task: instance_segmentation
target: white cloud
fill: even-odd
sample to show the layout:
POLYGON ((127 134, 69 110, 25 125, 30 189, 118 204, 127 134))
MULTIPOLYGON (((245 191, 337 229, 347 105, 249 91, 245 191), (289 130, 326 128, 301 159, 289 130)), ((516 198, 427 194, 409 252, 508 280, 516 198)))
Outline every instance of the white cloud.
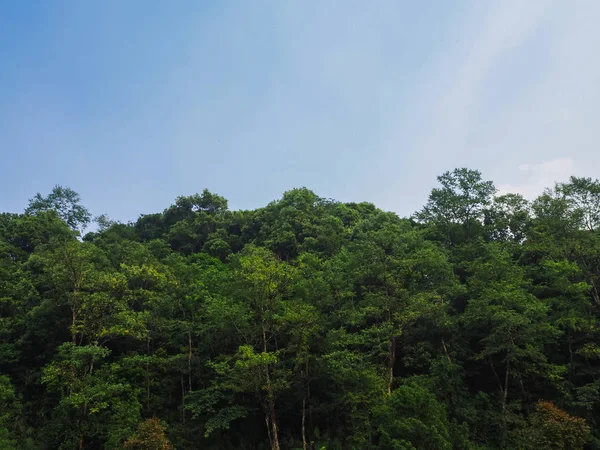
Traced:
MULTIPOLYGON (((280 3, 275 6, 215 9, 215 14, 200 15, 194 27, 177 27, 177 38, 157 28, 157 42, 135 41, 127 51, 151 55, 140 69, 121 64, 122 53, 105 47, 109 77, 91 77, 84 93, 76 87, 53 91, 77 114, 65 117, 53 102, 49 120, 33 100, 26 110, 6 109, 5 133, 17 144, 43 148, 57 170, 40 172, 40 184, 57 177, 77 188, 70 174, 89 173, 71 169, 76 153, 87 166, 102 164, 97 176, 111 175, 115 192, 137 192, 128 202, 103 201, 107 204, 137 204, 144 211, 160 210, 173 196, 208 186, 245 208, 259 206, 293 186, 306 185, 325 196, 354 201, 367 200, 405 215, 421 207, 440 173, 461 166, 479 170, 504 190, 517 191, 531 197, 571 175, 599 177, 600 169, 600 128, 596 125, 600 100, 600 64, 595 56, 600 38, 600 3, 589 0, 497 0, 444 3, 382 1, 374 7, 358 0, 280 3), (113 85, 126 86, 128 78, 140 80, 132 98, 113 98, 105 105, 91 91, 114 93, 113 85), (125 169, 115 171, 105 160, 103 148, 137 164, 121 164, 125 169), (167 185, 154 196, 143 195, 154 186, 155 174, 170 174, 167 185), (130 188, 132 170, 137 174, 138 191, 130 188), (161 159, 165 168, 153 162, 168 149, 169 157, 161 159), (26 133, 33 117, 35 133, 26 133), (144 152, 152 152, 152 158, 138 158, 144 152), (205 168, 199 182, 198 167, 205 168), (109 112, 86 114, 97 109, 109 112)), ((61 67, 24 79, 19 96, 31 91, 38 81, 61 67)), ((63 42, 78 42, 78 18, 72 17, 63 42)), ((58 46, 61 61, 71 61, 77 47, 58 46)), ((98 41, 106 41, 103 27, 91 30, 98 41)), ((11 165, 32 174, 30 164, 11 165)), ((82 60, 75 58, 73 68, 83 69, 82 60)), ((117 31, 127 36, 132 30, 118 27, 117 31)), ((112 13, 97 23, 111 22, 112 13)), ((101 207, 117 218, 120 213, 101 207)))
POLYGON ((439 98, 435 99, 434 113, 435 123, 431 136, 426 139, 423 146, 428 150, 439 151, 440 148, 450 146, 458 150, 468 146, 468 138, 485 112, 484 97, 485 81, 492 73, 498 61, 508 52, 522 44, 536 29, 543 20, 545 2, 533 1, 515 1, 499 2, 496 8, 491 8, 485 3, 484 11, 479 10, 473 15, 480 26, 473 31, 471 24, 467 28, 467 33, 461 38, 465 43, 452 56, 452 60, 445 62, 449 67, 449 73, 454 75, 445 93, 439 98))
POLYGON ((512 51, 524 44, 544 21, 547 12, 548 2, 535 0, 524 2, 516 0, 497 2, 481 2, 474 7, 463 23, 459 24, 461 30, 448 49, 437 63, 425 91, 416 106, 416 110, 423 110, 425 115, 430 121, 430 126, 416 143, 417 150, 426 154, 434 154, 445 153, 446 159, 450 156, 455 160, 461 155, 469 157, 473 146, 472 138, 485 123, 484 118, 489 112, 486 103, 486 95, 490 88, 488 80, 498 69, 498 64, 512 51))
POLYGON ((381 167, 403 167, 405 177, 389 183, 388 192, 406 192, 408 185, 415 194, 410 199, 396 194, 385 206, 404 212, 408 203, 412 210, 423 200, 441 172, 464 166, 481 170, 485 178, 493 180, 504 189, 520 192, 528 197, 535 197, 545 188, 572 175, 597 177, 600 172, 600 128, 596 124, 600 99, 600 65, 594 57, 596 44, 600 39, 600 3, 583 0, 569 2, 508 0, 502 1, 476 2, 443 43, 445 50, 429 71, 423 89, 416 92, 411 106, 415 119, 408 127, 403 124, 405 117, 399 112, 381 136, 382 146, 387 152, 381 167), (403 157, 403 150, 411 153, 410 158, 403 157), (518 167, 524 160, 532 163, 518 167))
POLYGON ((565 182, 572 175, 576 172, 576 166, 574 160, 567 158, 559 158, 535 164, 523 164, 518 167, 519 176, 517 182, 513 184, 506 184, 498 186, 499 194, 514 193, 518 193, 529 199, 533 199, 542 193, 545 188, 551 188, 558 182, 565 182))

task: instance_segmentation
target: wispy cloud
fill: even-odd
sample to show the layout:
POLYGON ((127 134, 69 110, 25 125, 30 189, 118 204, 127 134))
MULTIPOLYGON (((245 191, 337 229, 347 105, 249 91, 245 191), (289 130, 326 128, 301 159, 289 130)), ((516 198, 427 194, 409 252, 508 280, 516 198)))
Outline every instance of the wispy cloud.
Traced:
POLYGON ((469 139, 481 123, 482 116, 488 113, 485 102, 486 96, 485 90, 489 88, 485 81, 498 69, 498 64, 506 54, 523 44, 536 30, 544 18, 546 2, 533 0, 525 2, 513 0, 502 2, 482 2, 472 11, 470 21, 464 24, 464 30, 459 37, 459 43, 454 49, 441 63, 438 73, 442 75, 437 81, 444 89, 439 95, 431 99, 432 128, 419 147, 428 152, 439 152, 443 147, 458 152, 470 147, 469 139))
POLYGON ((570 176, 577 172, 576 165, 572 159, 566 158, 559 158, 536 164, 523 164, 518 167, 518 181, 514 184, 506 184, 498 186, 500 194, 511 193, 518 193, 529 199, 533 199, 542 193, 544 189, 553 187, 555 183, 567 181, 570 176))
POLYGON ((408 174, 389 185, 389 190, 405 193, 407 181, 415 196, 408 198, 398 195, 390 199, 386 207, 405 213, 407 204, 414 210, 423 202, 437 174, 455 167, 466 166, 482 170, 484 176, 502 186, 510 186, 528 196, 536 196, 545 186, 573 175, 594 175, 600 172, 600 129, 597 125, 597 112, 600 105, 600 63, 593 57, 600 34, 597 24, 600 19, 600 3, 586 1, 556 2, 542 0, 477 2, 456 26, 460 31, 449 33, 443 54, 434 64, 421 90, 417 91, 412 106, 414 118, 410 128, 403 126, 401 113, 381 137, 387 152, 382 166, 408 168, 408 174), (412 153, 409 159, 402 156, 402 151, 412 153))
POLYGON ((17 61, 6 65, 10 83, 0 83, 0 97, 21 98, 18 108, 10 101, 0 104, 0 133, 4 147, 15 149, 0 180, 0 189, 10 193, 0 207, 12 209, 55 183, 68 184, 80 191, 91 209, 121 219, 134 219, 128 214, 161 210, 177 195, 207 187, 229 198, 236 208, 259 207, 291 187, 305 185, 324 196, 351 201, 367 200, 406 216, 421 207, 440 173, 458 167, 476 168, 498 185, 531 196, 572 174, 598 177, 600 170, 598 111, 600 104, 600 63, 595 56, 600 38, 600 1, 505 0, 441 2, 349 1, 322 0, 318 2, 242 3, 239 8, 155 4, 142 21, 133 20, 139 10, 119 3, 98 9, 87 4, 63 14, 59 9, 35 27, 18 29, 9 41, 20 43, 3 49, 17 61))

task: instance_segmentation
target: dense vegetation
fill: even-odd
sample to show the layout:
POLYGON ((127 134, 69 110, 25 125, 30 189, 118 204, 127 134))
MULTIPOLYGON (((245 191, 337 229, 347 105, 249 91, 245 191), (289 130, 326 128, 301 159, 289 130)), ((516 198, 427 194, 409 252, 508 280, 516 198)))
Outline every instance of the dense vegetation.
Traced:
POLYGON ((92 218, 73 190, 56 186, 50 195, 34 197, 23 214, 0 214, 0 449, 427 449, 600 449, 600 182, 580 177, 555 186, 530 203, 517 194, 502 195, 476 171, 461 169, 443 174, 424 208, 408 220, 365 203, 341 203, 321 198, 305 188, 286 192, 281 199, 255 211, 229 211, 226 199, 209 192, 181 198, 161 213, 141 216, 134 224, 114 223, 104 216, 98 217, 96 231, 81 235, 92 218))

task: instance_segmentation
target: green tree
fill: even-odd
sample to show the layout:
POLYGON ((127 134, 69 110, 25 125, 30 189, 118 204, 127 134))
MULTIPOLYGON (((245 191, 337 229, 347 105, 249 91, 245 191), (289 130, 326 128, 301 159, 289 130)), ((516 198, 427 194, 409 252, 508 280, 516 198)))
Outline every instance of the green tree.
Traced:
MULTIPOLYGON (((268 250, 258 247, 249 247, 237 259, 233 282, 234 292, 242 301, 245 308, 238 311, 246 317, 241 319, 250 325, 248 332, 246 345, 242 345, 234 355, 224 358, 221 362, 211 365, 220 377, 211 390, 215 391, 250 392, 257 396, 265 417, 269 439, 273 450, 280 450, 280 442, 276 403, 278 395, 289 386, 286 373, 281 370, 279 363, 279 352, 276 348, 276 316, 281 311, 285 298, 285 293, 288 289, 292 279, 292 268, 279 260, 268 250)), ((222 418, 232 419, 244 415, 239 408, 234 406, 219 414, 217 423, 213 420, 207 431, 214 427, 222 427, 222 418)))
POLYGON ((16 432, 20 426, 19 419, 19 405, 16 393, 9 378, 4 375, 0 375, 0 450, 17 450, 16 432))
POLYGON ((0 449, 118 449, 122 448, 235 449, 421 449, 494 450, 546 448, 567 449, 600 448, 600 288, 599 181, 576 177, 550 188, 531 203, 518 194, 495 195, 494 185, 475 170, 459 169, 442 174, 425 207, 410 220, 382 211, 371 203, 343 203, 323 198, 305 188, 291 190, 261 209, 230 212, 225 199, 208 191, 179 198, 162 212, 142 216, 134 223, 116 223, 101 217, 96 230, 79 237, 90 217, 74 192, 58 186, 48 197, 35 196, 24 214, 0 213, 0 449))
POLYGON ((566 197, 567 201, 571 204, 573 214, 581 218, 581 227, 592 232, 598 229, 600 222, 600 181, 589 178, 575 177, 573 175, 568 183, 562 183, 557 186, 557 191, 566 197))
POLYGON ((485 210, 490 204, 496 190, 492 182, 483 180, 479 171, 461 168, 450 172, 446 172, 437 178, 442 187, 433 189, 425 207, 414 216, 421 222, 434 224, 438 227, 447 235, 456 229, 455 224, 463 225, 467 236, 471 236, 478 225, 482 222, 485 210))
POLYGON ((528 373, 531 377, 542 372, 546 377, 561 376, 562 368, 548 366, 544 351, 544 344, 553 340, 557 335, 556 329, 545 320, 548 310, 548 306, 529 293, 521 269, 512 264, 509 255, 495 244, 487 244, 484 255, 472 263, 471 275, 468 284, 471 297, 461 321, 470 335, 470 339, 477 337, 478 343, 474 348, 474 359, 488 363, 499 389, 501 408, 505 412, 511 386, 515 381, 519 385, 521 394, 525 394, 524 378, 528 373))
POLYGON ((105 363, 110 352, 107 348, 95 345, 77 346, 69 342, 59 346, 57 358, 43 369, 42 382, 47 386, 48 392, 56 396, 58 401, 53 413, 54 420, 48 427, 48 432, 60 449, 83 449, 87 445, 93 446, 98 439, 106 443, 104 448, 119 449, 123 439, 130 434, 133 427, 138 421, 140 407, 135 394, 129 385, 118 378, 119 369, 118 365, 105 363))
POLYGON ((361 319, 366 326, 364 332, 371 333, 370 339, 374 340, 378 334, 383 337, 387 351, 385 357, 387 361, 386 379, 388 395, 392 391, 398 347, 401 339, 406 339, 405 334, 408 327, 425 318, 441 318, 446 310, 441 294, 450 289, 453 282, 453 274, 444 254, 433 245, 423 240, 421 233, 412 231, 404 224, 390 221, 366 230, 359 236, 358 243, 352 246, 354 259, 349 270, 356 274, 355 283, 358 287, 357 298, 361 299, 361 309, 354 308, 354 318, 357 313, 363 315, 361 319))
POLYGON ((379 426, 379 443, 377 448, 388 450, 452 450, 452 446, 448 430, 449 426, 444 406, 436 400, 435 396, 422 387, 408 384, 398 387, 377 411, 379 426))
POLYGON ((28 214, 38 214, 45 211, 55 211, 73 230, 84 229, 90 222, 92 217, 88 210, 80 204, 80 195, 68 187, 56 185, 50 194, 44 197, 38 192, 34 198, 30 199, 29 204, 25 211, 28 214))

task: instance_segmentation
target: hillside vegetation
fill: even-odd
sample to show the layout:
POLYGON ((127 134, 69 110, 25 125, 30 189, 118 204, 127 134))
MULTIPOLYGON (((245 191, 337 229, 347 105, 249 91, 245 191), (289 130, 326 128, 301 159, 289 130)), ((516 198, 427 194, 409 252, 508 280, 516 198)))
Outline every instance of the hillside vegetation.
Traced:
POLYGON ((134 223, 115 223, 105 216, 97 217, 95 232, 82 233, 93 219, 74 191, 58 186, 48 195, 36 195, 22 214, 0 213, 0 449, 272 449, 379 449, 400 450, 503 449, 600 449, 600 181, 576 177, 550 188, 531 203, 515 193, 502 195, 475 170, 459 169, 441 175, 425 206, 408 219, 366 203, 342 203, 319 197, 308 189, 293 189, 262 209, 230 212, 226 199, 208 191, 178 199, 163 212, 142 216, 134 223))

